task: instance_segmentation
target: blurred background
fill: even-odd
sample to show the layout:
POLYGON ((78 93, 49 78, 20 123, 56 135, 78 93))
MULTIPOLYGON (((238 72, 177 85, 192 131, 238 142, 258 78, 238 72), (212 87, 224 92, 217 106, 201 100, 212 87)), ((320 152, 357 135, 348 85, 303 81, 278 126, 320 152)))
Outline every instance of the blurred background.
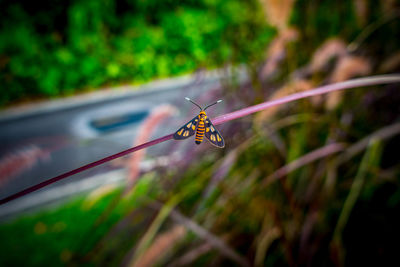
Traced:
MULTIPOLYGON (((84 265, 95 266, 363 266, 396 265, 398 252, 400 199, 400 84, 389 84, 362 88, 313 97, 279 106, 217 126, 225 139, 226 147, 220 150, 206 141, 196 147, 193 138, 183 141, 168 141, 99 166, 0 206, 0 266, 84 265)), ((203 106, 221 98, 223 102, 206 111, 210 118, 253 105, 327 84, 380 74, 400 73, 400 2, 395 0, 353 0, 333 1, 287 0, 180 0, 124 0, 16 1, 0 0, 0 198, 5 197, 58 175, 128 148, 171 133, 198 114, 198 108, 183 99, 186 95, 203 106)))

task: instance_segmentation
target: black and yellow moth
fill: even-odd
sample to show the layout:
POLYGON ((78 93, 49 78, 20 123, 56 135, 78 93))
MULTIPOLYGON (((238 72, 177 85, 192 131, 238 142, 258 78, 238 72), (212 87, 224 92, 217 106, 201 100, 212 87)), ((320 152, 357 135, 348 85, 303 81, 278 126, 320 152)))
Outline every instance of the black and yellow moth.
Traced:
POLYGON ((185 99, 189 101, 195 105, 200 108, 200 113, 191 120, 176 131, 172 137, 176 140, 182 140, 187 138, 196 133, 195 139, 195 143, 199 145, 203 140, 204 135, 213 145, 222 148, 225 146, 224 139, 218 131, 214 126, 211 121, 207 116, 205 110, 210 107, 218 103, 222 102, 222 100, 219 100, 214 103, 207 105, 204 109, 190 99, 186 97, 185 99))

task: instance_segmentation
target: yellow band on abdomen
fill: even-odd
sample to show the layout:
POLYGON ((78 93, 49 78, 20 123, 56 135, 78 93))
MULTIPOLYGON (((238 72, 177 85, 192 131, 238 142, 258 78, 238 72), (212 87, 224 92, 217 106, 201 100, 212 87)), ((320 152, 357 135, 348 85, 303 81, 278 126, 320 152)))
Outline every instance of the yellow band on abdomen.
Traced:
POLYGON ((202 121, 200 121, 197 129, 196 134, 195 140, 201 142, 203 138, 205 130, 204 122, 202 121))

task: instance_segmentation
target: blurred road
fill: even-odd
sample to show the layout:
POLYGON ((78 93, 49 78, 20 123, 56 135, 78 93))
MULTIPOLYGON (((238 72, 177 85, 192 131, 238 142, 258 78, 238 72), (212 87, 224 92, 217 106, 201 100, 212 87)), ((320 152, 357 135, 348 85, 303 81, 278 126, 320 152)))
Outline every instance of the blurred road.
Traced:
MULTIPOLYGON (((215 73, 208 73, 198 77, 183 77, 151 83, 141 87, 140 90, 128 87, 96 93, 86 96, 69 98, 64 100, 57 100, 41 105, 8 111, 0 113, 0 197, 3 198, 52 177, 131 147, 139 125, 146 117, 152 108, 161 104, 169 104, 177 106, 183 115, 187 112, 193 113, 193 106, 184 104, 184 96, 195 98, 206 91, 218 87, 220 79, 219 75, 215 73)), ((52 188, 98 174, 102 174, 117 168, 109 164, 105 164, 59 182, 48 188, 52 188)), ((169 123, 153 136, 157 137, 172 133, 180 122, 178 118, 177 124, 169 123)))

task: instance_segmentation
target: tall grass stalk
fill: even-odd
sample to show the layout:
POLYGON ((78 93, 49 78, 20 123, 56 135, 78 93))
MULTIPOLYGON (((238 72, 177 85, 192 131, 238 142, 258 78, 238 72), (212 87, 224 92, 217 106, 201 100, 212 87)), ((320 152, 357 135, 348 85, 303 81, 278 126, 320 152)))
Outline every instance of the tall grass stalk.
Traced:
POLYGON ((346 199, 333 234, 332 244, 333 248, 337 250, 338 254, 339 261, 343 263, 344 255, 343 256, 344 251, 342 248, 342 233, 349 219, 351 213, 360 195, 367 176, 368 172, 374 164, 374 163, 380 159, 381 149, 381 144, 380 140, 372 139, 369 143, 368 148, 363 157, 359 168, 355 178, 351 186, 349 194, 346 199))

